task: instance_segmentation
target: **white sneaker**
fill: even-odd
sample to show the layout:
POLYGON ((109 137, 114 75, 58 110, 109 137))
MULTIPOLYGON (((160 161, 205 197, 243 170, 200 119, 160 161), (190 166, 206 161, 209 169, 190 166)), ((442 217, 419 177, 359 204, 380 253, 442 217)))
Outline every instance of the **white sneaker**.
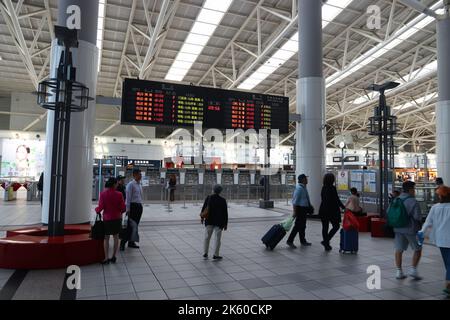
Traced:
POLYGON ((406 277, 401 269, 398 269, 396 273, 396 279, 401 280, 401 279, 405 279, 406 277))
POLYGON ((408 276, 412 277, 413 278, 415 279, 413 280, 422 280, 423 278, 419 276, 418 271, 417 273, 417 269, 413 268, 413 270, 412 268, 408 274, 408 276))

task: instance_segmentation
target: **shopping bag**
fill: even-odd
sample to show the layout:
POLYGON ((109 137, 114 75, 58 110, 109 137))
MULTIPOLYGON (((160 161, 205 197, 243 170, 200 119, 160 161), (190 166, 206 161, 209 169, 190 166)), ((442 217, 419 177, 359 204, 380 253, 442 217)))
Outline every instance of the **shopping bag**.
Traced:
POLYGON ((129 237, 128 219, 128 215, 126 214, 124 214, 122 220, 122 224, 121 229, 119 233, 119 237, 122 241, 123 240, 127 241, 129 237))
POLYGON ((294 222, 295 218, 291 216, 292 217, 290 217, 286 219, 281 222, 281 226, 283 227, 286 232, 289 232, 291 229, 294 222))
POLYGON ((91 228, 91 233, 90 235, 92 239, 99 240, 103 240, 105 237, 105 228, 104 223, 102 219, 101 214, 97 214, 96 217, 94 224, 91 228))

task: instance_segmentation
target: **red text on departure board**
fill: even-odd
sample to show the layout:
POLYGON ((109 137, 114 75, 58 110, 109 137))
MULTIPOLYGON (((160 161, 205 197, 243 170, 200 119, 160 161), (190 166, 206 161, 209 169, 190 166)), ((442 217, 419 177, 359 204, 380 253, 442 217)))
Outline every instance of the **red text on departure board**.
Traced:
POLYGON ((253 102, 233 101, 232 103, 231 110, 232 114, 231 115, 231 124, 232 128, 252 129, 255 128, 255 105, 253 102))
POLYGON ((164 122, 164 94, 159 93, 155 93, 143 92, 138 91, 136 93, 135 120, 141 121, 164 122))

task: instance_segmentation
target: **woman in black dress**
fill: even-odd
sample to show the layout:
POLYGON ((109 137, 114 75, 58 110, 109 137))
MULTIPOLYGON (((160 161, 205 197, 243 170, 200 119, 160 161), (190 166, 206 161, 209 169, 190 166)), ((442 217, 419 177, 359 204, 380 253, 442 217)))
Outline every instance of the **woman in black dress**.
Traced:
POLYGON ((345 209, 345 207, 339 198, 336 188, 334 185, 335 181, 335 176, 331 173, 327 173, 324 177, 323 183, 323 187, 321 193, 321 200, 322 200, 319 211, 319 215, 321 219, 322 223, 322 234, 323 240, 321 243, 324 247, 327 252, 333 249, 330 245, 330 241, 339 229, 341 220, 341 213, 340 208, 345 209), (332 228, 329 232, 329 226, 330 222, 332 224, 332 228))

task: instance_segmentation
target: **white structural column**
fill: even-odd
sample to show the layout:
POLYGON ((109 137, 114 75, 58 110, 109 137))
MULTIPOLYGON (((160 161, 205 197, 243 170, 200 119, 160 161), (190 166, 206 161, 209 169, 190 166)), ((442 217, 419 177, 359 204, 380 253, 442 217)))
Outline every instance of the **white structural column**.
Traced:
POLYGON ((444 19, 438 20, 437 25, 438 59, 438 74, 439 96, 439 100, 436 106, 436 138, 437 164, 438 176, 442 177, 446 185, 450 185, 450 59, 450 17, 448 16, 444 19))
POLYGON ((302 118, 301 122, 297 123, 296 142, 296 172, 297 176, 303 173, 309 176, 309 181, 308 188, 312 204, 316 208, 316 214, 319 208, 323 174, 325 170, 325 131, 324 127, 325 105, 325 83, 323 75, 322 58, 322 1, 312 0, 299 0, 299 79, 297 83, 297 113, 301 114, 302 118))
MULTIPOLYGON (((72 113, 71 118, 68 166, 65 223, 70 224, 86 223, 90 221, 92 194, 93 173, 92 169, 94 158, 93 145, 95 113, 95 101, 91 101, 88 109, 81 113, 72 113)), ((79 47, 72 49, 74 65, 76 69, 76 80, 87 86, 91 97, 96 97, 98 57, 99 52, 96 46, 98 10, 98 0, 58 0, 58 25, 66 27, 66 21, 73 12, 66 9, 73 4, 80 8, 81 28, 78 33, 79 47)), ((48 223, 48 214, 50 194, 49 194, 53 132, 54 112, 49 111, 47 119, 46 136, 46 145, 44 177, 44 187, 42 217, 42 223, 48 223)), ((56 69, 60 59, 62 48, 57 45, 57 41, 55 39, 52 43, 51 58, 51 78, 56 77, 56 69)))

